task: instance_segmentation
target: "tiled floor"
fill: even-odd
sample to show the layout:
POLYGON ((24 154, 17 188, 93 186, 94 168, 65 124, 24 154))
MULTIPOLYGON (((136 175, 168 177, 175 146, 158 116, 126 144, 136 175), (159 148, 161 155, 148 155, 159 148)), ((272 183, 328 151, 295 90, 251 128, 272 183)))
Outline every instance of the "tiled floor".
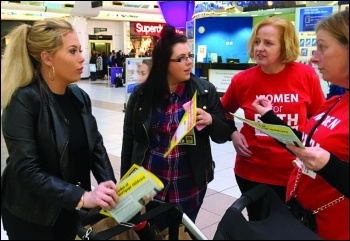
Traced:
MULTIPOLYGON (((214 180, 208 186, 208 190, 198 217, 195 224, 208 239, 212 239, 215 233, 218 223, 228 207, 241 195, 234 176, 233 171, 235 151, 231 142, 223 144, 212 143, 212 151, 214 160, 216 164, 214 180)), ((92 101, 93 109, 93 113, 97 120, 99 129, 103 137, 106 148, 108 152, 117 178, 119 178, 119 172, 122 138, 122 130, 124 117, 125 87, 116 88, 110 87, 106 81, 98 81, 82 80, 77 83, 81 87, 89 94, 92 101)), ((5 166, 5 160, 7 156, 6 147, 1 134, 1 174, 5 166)), ((1 240, 7 240, 6 234, 3 230, 1 221, 1 240)))

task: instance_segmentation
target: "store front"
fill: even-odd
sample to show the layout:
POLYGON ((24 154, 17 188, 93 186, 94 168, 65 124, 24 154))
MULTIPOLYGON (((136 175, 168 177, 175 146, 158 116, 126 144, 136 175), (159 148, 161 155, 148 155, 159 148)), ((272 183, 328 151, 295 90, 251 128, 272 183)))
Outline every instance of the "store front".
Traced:
MULTIPOLYGON (((153 48, 155 44, 159 38, 160 33, 165 23, 138 22, 130 22, 130 36, 129 47, 127 47, 131 50, 134 49, 135 51, 135 56, 131 56, 134 57, 148 57, 152 54, 153 48)), ((184 34, 183 30, 178 32, 180 32, 184 34)))
POLYGON ((135 51, 135 56, 132 57, 137 57, 150 56, 153 50, 154 45, 157 41, 161 30, 165 24, 166 23, 160 23, 140 22, 130 22, 130 35, 129 48, 130 50, 134 49, 135 51))

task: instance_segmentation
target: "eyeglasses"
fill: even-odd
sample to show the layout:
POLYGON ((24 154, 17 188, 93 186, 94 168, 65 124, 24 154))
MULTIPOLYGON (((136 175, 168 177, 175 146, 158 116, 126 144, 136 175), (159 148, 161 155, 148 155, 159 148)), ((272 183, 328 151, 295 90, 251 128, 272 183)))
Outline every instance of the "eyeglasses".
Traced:
POLYGON ((168 61, 173 62, 180 62, 187 61, 189 59, 193 60, 194 56, 194 54, 190 54, 187 56, 180 57, 176 59, 171 59, 168 61))

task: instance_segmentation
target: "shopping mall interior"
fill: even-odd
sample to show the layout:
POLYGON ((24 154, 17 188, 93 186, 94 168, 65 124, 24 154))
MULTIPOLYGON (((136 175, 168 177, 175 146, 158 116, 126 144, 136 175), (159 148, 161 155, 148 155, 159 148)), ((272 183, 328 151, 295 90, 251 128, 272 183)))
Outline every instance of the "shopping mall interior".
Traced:
MULTIPOLYGON (((167 23, 159 2, 180 2, 178 1, 94 1, 98 5, 92 6, 91 1, 1 1, 1 43, 2 55, 7 43, 12 39, 5 37, 11 29, 21 23, 33 24, 33 22, 46 18, 57 17, 77 20, 78 26, 83 27, 83 31, 87 40, 83 43, 85 55, 84 71, 81 80, 76 83, 88 93, 92 101, 92 111, 95 116, 116 176, 119 177, 123 130, 124 114, 124 106, 127 94, 126 87, 116 88, 111 84, 111 78, 91 81, 89 67, 89 57, 92 49, 108 53, 113 50, 120 50, 128 54, 132 49, 136 50, 135 58, 146 56, 146 52, 151 51, 160 34, 145 31, 146 28, 155 30, 167 23)), ((190 18, 185 18, 185 25, 177 26, 180 31, 187 31, 186 22, 204 20, 208 18, 229 18, 236 19, 241 17, 252 18, 248 24, 252 25, 264 18, 277 15, 283 15, 296 18, 296 11, 300 8, 332 7, 334 12, 348 7, 350 2, 342 1, 212 1, 208 2, 195 1, 190 18)), ((214 180, 209 184, 202 208, 195 224, 203 235, 209 240, 213 238, 218 224, 225 212, 235 200, 241 196, 233 171, 236 152, 231 142, 220 144, 211 142, 213 158, 216 164, 214 180)), ((197 40, 209 31, 210 26, 200 29, 196 26, 194 37, 191 41, 194 53, 198 48, 197 40)), ((1 131, 1 174, 6 166, 7 150, 1 131)), ((200 68, 208 68, 204 59, 201 63, 195 63, 192 71, 206 76, 198 76, 210 80, 210 73, 201 74, 200 68)), ((228 40, 223 44, 228 52, 237 42, 228 40)), ((1 240, 8 239, 1 222, 1 240)), ((205 43, 207 54, 219 51, 210 49, 210 43, 205 43)), ((240 59, 245 61, 236 65, 249 63, 245 52, 240 59)), ((237 55, 227 56, 222 59, 237 59, 238 53, 237 55)), ((238 71, 231 65, 226 70, 238 71)), ((238 121, 238 127, 241 128, 242 123, 238 121)), ((243 214, 246 218, 246 210, 243 214)), ((247 64, 244 68, 251 66, 247 64)), ((97 184, 95 180, 93 186, 97 184)))

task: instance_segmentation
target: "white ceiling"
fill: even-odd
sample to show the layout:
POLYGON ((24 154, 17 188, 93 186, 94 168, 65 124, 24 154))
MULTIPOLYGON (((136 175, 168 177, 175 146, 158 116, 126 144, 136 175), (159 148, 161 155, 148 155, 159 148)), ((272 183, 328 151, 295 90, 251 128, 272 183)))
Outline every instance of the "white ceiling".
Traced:
MULTIPOLYGON (((74 7, 75 1, 17 1, 21 3, 15 3, 16 1, 1 1, 1 20, 37 20, 50 17, 70 16, 74 7)), ((159 9, 156 1, 103 1, 103 5, 100 9, 99 14, 91 19, 95 19, 119 21, 135 21, 158 22, 165 22, 159 9)))
MULTIPOLYGON (((37 20, 50 17, 70 16, 74 7, 75 1, 1 1, 1 20, 37 20)), ((103 5, 98 12, 97 16, 90 17, 90 19, 120 21, 134 21, 157 22, 165 22, 157 3, 157 1, 103 1, 103 5)), ((195 16, 197 18, 211 16, 262 16, 274 14, 293 13, 295 8, 275 9, 260 11, 243 12, 241 7, 236 6, 232 8, 219 11, 202 13, 195 16)), ((336 5, 338 1, 296 1, 297 4, 304 4, 307 6, 317 6, 336 5)))

